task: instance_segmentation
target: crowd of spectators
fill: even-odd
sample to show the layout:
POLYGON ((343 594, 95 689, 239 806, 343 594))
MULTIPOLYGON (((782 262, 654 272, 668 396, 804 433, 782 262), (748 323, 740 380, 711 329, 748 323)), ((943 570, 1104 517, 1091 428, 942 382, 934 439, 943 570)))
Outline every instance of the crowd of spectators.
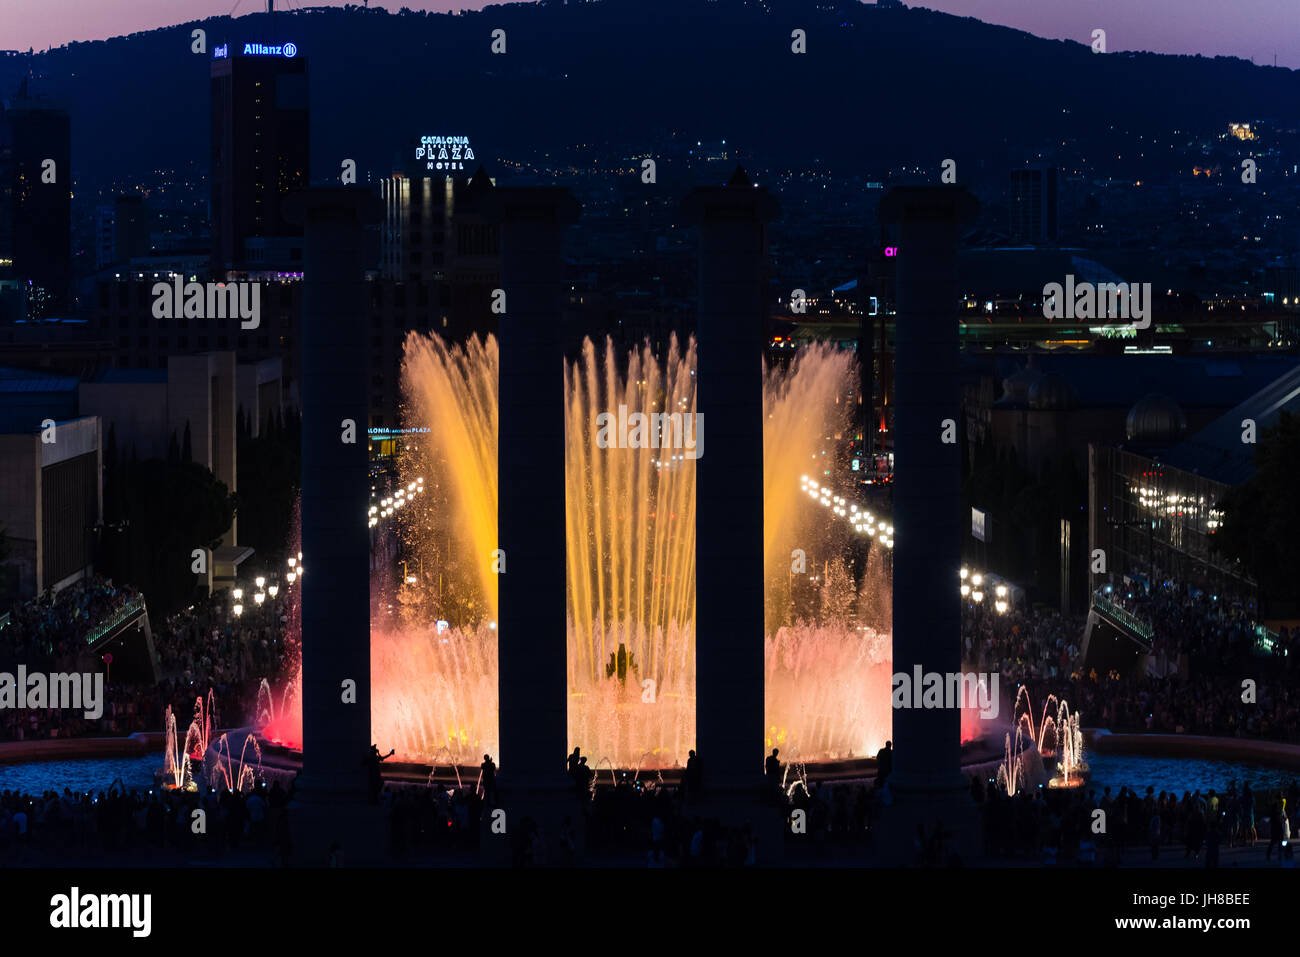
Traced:
POLYGON ((0 667, 11 672, 16 664, 25 664, 29 670, 74 670, 86 646, 86 640, 92 628, 108 619, 141 595, 132 588, 116 586, 112 580, 93 574, 55 592, 48 591, 26 602, 16 604, 8 611, 8 619, 0 630, 0 667))
MULTIPOLYGON (((1080 662, 1086 618, 1020 609, 1003 614, 967 607, 963 621, 966 660, 973 670, 999 674, 1002 687, 1011 695, 1021 683, 1028 689, 1031 701, 1043 703, 1050 693, 1068 701, 1072 710, 1081 712, 1085 726, 1103 727, 1115 732, 1181 733, 1264 738, 1300 742, 1300 691, 1292 671, 1300 649, 1285 657, 1283 667, 1266 658, 1232 653, 1217 667, 1195 667, 1190 663, 1163 676, 1096 671, 1080 662), (1243 693, 1248 678, 1250 694, 1243 693)), ((1231 649, 1236 627, 1231 612, 1223 618, 1214 605, 1200 606, 1206 617, 1192 626, 1194 634, 1228 636, 1214 649, 1231 649)), ((1190 646, 1205 651, 1206 646, 1194 643, 1190 646)))
POLYGON ((127 790, 119 784, 99 792, 48 791, 38 796, 14 791, 0 792, 0 864, 31 864, 49 860, 93 862, 103 856, 129 855, 133 861, 168 863, 191 858, 211 859, 232 852, 249 851, 274 865, 289 866, 293 860, 288 805, 292 797, 292 785, 287 789, 277 782, 268 787, 265 783, 242 793, 229 791, 127 790), (193 813, 202 807, 205 813, 205 828, 196 834, 193 813))
MULTIPOLYGON (((187 724, 196 699, 214 693, 216 710, 213 726, 252 720, 262 679, 278 685, 295 665, 296 657, 288 627, 294 596, 287 591, 238 617, 231 615, 226 599, 219 595, 150 625, 160 678, 156 683, 147 676, 115 674, 98 656, 92 660, 81 654, 88 631, 138 595, 98 578, 79 588, 81 583, 17 607, 8 626, 0 630, 0 646, 4 656, 33 670, 107 672, 103 713, 99 719, 88 719, 83 709, 0 709, 0 741, 36 740, 82 736, 108 736, 162 729, 164 710, 170 704, 182 725, 187 724), (59 629, 66 629, 68 637, 58 638, 59 629), (53 649, 42 658, 41 648, 53 649)), ((0 669, 13 673, 14 663, 0 669)))
POLYGON ((1300 825, 1300 783, 1292 781, 1286 792, 1254 793, 1247 781, 1239 788, 1234 779, 1221 794, 1214 790, 1177 793, 1146 788, 1144 793, 1124 787, 1115 795, 1108 786, 1099 794, 1094 788, 1061 790, 1021 789, 1013 796, 973 778, 971 791, 982 811, 986 853, 997 858, 1025 858, 1044 863, 1081 864, 1117 864, 1129 857, 1132 863, 1154 862, 1182 850, 1181 860, 1218 866, 1220 848, 1239 846, 1262 849, 1265 862, 1291 860, 1290 837, 1300 825), (1097 821, 1105 821, 1103 830, 1096 829, 1097 821))
MULTIPOLYGON (((1107 586, 1103 596, 1152 627, 1153 653, 1174 660, 1185 659, 1191 672, 1209 672, 1239 667, 1248 660, 1264 658, 1257 646, 1257 622, 1252 613, 1250 602, 1233 596, 1215 594, 1169 579, 1154 582, 1148 589, 1141 582, 1107 586)), ((1300 648, 1300 628, 1282 627, 1272 651, 1273 663, 1294 673, 1300 648)))

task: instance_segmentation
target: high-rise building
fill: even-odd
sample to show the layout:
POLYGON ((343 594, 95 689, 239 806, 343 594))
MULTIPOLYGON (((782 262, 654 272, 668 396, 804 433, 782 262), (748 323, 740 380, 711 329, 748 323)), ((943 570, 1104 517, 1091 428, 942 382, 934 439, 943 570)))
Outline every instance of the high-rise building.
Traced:
POLYGON ((44 318, 68 311, 71 279, 71 203, 70 124, 68 113, 41 100, 27 98, 25 91, 0 108, 0 280, 16 281, 24 287, 27 318, 44 318))
POLYGON ((1012 241, 1019 244, 1041 245, 1057 243, 1059 236, 1058 222, 1059 210, 1058 170, 1054 166, 1037 165, 1022 169, 1011 170, 1010 229, 1012 241))
POLYGON ((447 339, 458 340, 470 334, 491 332, 489 301, 499 277, 499 229, 487 216, 484 201, 493 188, 493 181, 475 159, 466 137, 422 137, 413 154, 379 185, 385 209, 381 235, 381 277, 397 282, 427 284, 439 316, 434 330, 447 339), (471 177, 467 162, 477 167, 471 177))
POLYGON ((150 252, 150 240, 151 212, 143 197, 131 195, 116 197, 114 217, 114 262, 129 263, 133 258, 148 256, 150 252))
POLYGON ((102 269, 112 264, 115 260, 115 205, 102 204, 95 207, 94 246, 95 250, 95 263, 96 269, 102 269))
POLYGON ((310 178, 309 137, 308 63, 292 42, 275 45, 229 42, 215 48, 211 69, 211 218, 214 266, 219 269, 240 269, 256 258, 256 269, 294 265, 290 262, 269 262, 269 258, 301 256, 300 245, 266 241, 301 235, 301 228, 285 220, 281 203, 290 191, 307 187, 310 178))

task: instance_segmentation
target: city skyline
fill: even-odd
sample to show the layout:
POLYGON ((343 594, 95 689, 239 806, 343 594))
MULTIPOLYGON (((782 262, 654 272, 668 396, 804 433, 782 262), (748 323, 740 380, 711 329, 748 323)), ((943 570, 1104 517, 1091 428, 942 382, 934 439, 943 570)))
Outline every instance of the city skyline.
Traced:
MULTIPOLYGON (((1300 6, 1288 0, 1246 0, 1230 5, 1211 0, 1154 0, 1135 10, 1121 0, 1088 0, 1082 3, 1030 3, 1025 0, 928 0, 915 6, 1020 29, 1045 38, 1090 42, 1093 28, 1105 29, 1109 52, 1142 51, 1170 54, 1237 57, 1265 65, 1300 68, 1300 6)), ((40 51, 72 42, 96 41, 227 14, 242 16, 264 10, 262 0, 200 0, 8 0, 0 12, 0 32, 4 49, 40 51)), ((474 3, 464 7, 465 0, 409 0, 400 6, 437 13, 463 9, 481 9, 492 4, 474 3)), ((345 6, 338 0, 317 0, 312 6, 345 6)), ((305 6, 281 0, 288 10, 305 6)), ((382 3, 371 6, 394 11, 382 3)))

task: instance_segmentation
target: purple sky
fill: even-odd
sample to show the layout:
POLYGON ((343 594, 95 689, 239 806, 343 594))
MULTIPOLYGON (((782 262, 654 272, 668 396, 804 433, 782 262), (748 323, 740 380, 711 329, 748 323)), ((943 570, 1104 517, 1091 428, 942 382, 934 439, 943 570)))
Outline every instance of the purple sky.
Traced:
MULTIPOLYGON (((1092 28, 1106 29, 1108 50, 1153 50, 1157 52, 1239 56, 1263 64, 1271 63, 1275 54, 1279 65, 1300 69, 1300 0, 927 0, 913 4, 1020 28, 1041 36, 1089 42, 1092 28)), ((42 49, 72 41, 100 39, 230 12, 237 0, 0 0, 0 49, 42 49)), ((481 0, 374 0, 374 5, 395 10, 401 6, 439 11, 482 6, 481 0)), ((343 0, 278 0, 284 6, 343 5, 343 0)), ((237 15, 264 9, 264 0, 238 0, 237 15)))

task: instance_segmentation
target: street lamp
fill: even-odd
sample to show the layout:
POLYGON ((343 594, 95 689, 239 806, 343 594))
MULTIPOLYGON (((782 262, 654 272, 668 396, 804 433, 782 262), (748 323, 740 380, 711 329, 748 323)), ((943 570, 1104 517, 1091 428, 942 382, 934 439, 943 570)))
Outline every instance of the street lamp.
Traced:
POLYGON ((255 585, 260 589, 264 587, 266 580, 265 576, 257 576, 255 579, 255 585))
POLYGON ((297 574, 292 571, 286 574, 287 582, 291 585, 295 582, 297 578, 297 574))
POLYGON ((235 588, 232 592, 232 596, 238 603, 243 597, 244 592, 242 588, 235 588))
POLYGON ((232 610, 235 616, 238 617, 242 615, 243 609, 243 605, 238 603, 233 605, 232 610))
POLYGON ((271 584, 267 589, 268 594, 274 599, 278 595, 279 586, 275 584, 271 584))

